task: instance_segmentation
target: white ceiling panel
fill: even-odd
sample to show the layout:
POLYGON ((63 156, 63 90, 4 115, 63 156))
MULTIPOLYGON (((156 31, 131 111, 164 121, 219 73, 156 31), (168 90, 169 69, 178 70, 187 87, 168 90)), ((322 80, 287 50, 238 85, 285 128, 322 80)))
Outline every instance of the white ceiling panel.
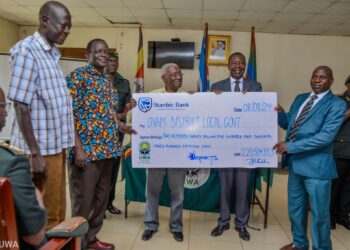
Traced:
POLYGON ((347 36, 350 36, 350 23, 345 24, 336 26, 335 26, 331 28, 327 31, 322 34, 324 35, 336 35, 340 33, 341 33, 347 36))
POLYGON ((311 19, 310 22, 314 23, 325 24, 329 23, 332 24, 341 24, 349 20, 350 20, 350 15, 344 15, 340 14, 338 15, 324 14, 320 14, 311 19))
POLYGON ((73 7, 69 8, 70 11, 72 16, 85 16, 89 18, 95 16, 99 16, 99 13, 94 9, 90 7, 82 7, 80 8, 73 7))
POLYGON ((93 0, 85 0, 89 5, 93 7, 112 8, 124 8, 126 7, 122 1, 120 0, 97 0, 99 1, 93 0))
POLYGON ((0 6, 5 5, 18 5, 18 3, 12 0, 0 0, 0 6))
POLYGON ((133 16, 133 15, 128 8, 96 8, 96 11, 102 16, 107 16, 124 17, 133 16))
POLYGON ((37 14, 30 9, 26 7, 16 6, 12 6, 12 5, 10 6, 0 6, 0 8, 8 13, 13 14, 17 16, 19 16, 23 14, 37 14))
POLYGON ((163 8, 163 6, 161 2, 161 0, 122 0, 122 1, 127 7, 132 8, 143 8, 147 9, 158 8, 163 8))
POLYGON ((59 2, 60 2, 67 6, 68 8, 73 7, 88 7, 88 3, 84 0, 59 0, 59 2))
POLYGON ((161 9, 132 9, 131 12, 137 17, 167 17, 165 10, 161 9))
POLYGON ((229 11, 219 10, 221 11, 204 10, 203 13, 203 19, 231 19, 229 20, 237 19, 239 12, 237 11, 229 11))
POLYGON ((246 0, 222 0, 218 1, 210 0, 204 0, 204 9, 207 10, 235 10, 233 11, 241 10, 243 5, 246 0))
POLYGON ((325 13, 330 14, 349 14, 350 12, 350 1, 345 1, 347 2, 338 2, 333 4, 332 6, 325 10, 325 13))
MULTIPOLYGON (((84 25, 96 27, 125 27, 125 25, 111 25, 104 17, 116 22, 141 22, 145 27, 155 29, 159 28, 188 29, 202 30, 204 22, 208 22, 210 28, 220 30, 249 31, 252 25, 256 26, 256 31, 279 33, 308 34, 325 34, 349 36, 348 25, 350 18, 350 0, 58 0, 65 4, 71 10, 74 25, 84 25), (169 17, 173 23, 169 23, 169 17)), ((27 25, 32 22, 36 25, 39 8, 46 0, 0 0, 0 17, 20 25, 27 25)))
POLYGON ((246 0, 243 10, 248 11, 261 11, 278 12, 282 10, 283 8, 288 2, 284 0, 277 1, 267 0, 246 0))
POLYGON ((292 1, 288 3, 282 11, 284 12, 295 13, 319 13, 323 10, 330 6, 333 3, 328 2, 312 1, 299 0, 295 1, 292 1))
POLYGON ((199 10, 203 9, 202 8, 202 0, 163 0, 163 1, 165 8, 178 9, 199 10))
POLYGON ((22 5, 29 6, 35 6, 39 7, 43 5, 43 4, 48 1, 45 0, 16 0, 12 2, 15 2, 22 5))
POLYGON ((200 19, 201 17, 201 13, 203 13, 199 10, 183 10, 167 9, 167 12, 170 18, 185 18, 196 19, 200 19))
POLYGON ((301 22, 305 22, 315 17, 315 14, 304 14, 296 13, 280 13, 272 19, 274 20, 272 21, 281 22, 288 22, 292 23, 297 22, 297 23, 301 22))
POLYGON ((276 16, 276 13, 268 12, 261 12, 255 11, 257 12, 249 11, 244 11, 243 13, 242 11, 238 17, 238 19, 241 21, 268 21, 272 19, 276 16))
POLYGON ((285 32, 282 33, 288 33, 291 31, 289 30, 294 30, 302 26, 303 24, 298 23, 294 23, 278 22, 269 22, 264 28, 264 30, 273 30, 275 29, 280 31, 284 29, 285 29, 285 32))

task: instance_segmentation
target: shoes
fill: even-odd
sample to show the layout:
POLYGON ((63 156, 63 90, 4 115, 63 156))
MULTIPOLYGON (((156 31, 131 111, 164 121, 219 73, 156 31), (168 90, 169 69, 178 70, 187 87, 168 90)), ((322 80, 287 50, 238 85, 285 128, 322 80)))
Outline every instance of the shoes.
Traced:
POLYGON ((121 214, 121 210, 120 210, 112 205, 109 205, 107 208, 108 211, 112 214, 121 214))
POLYGON ((144 231, 142 235, 142 240, 147 241, 151 239, 153 235, 153 234, 157 232, 157 230, 153 230, 148 229, 144 230, 144 231))
POLYGON ((247 227, 237 227, 236 225, 235 230, 239 233, 239 237, 243 240, 248 241, 250 240, 250 235, 246 228, 247 227))
POLYGON ((293 246, 293 244, 291 243, 287 245, 286 245, 279 249, 282 250, 301 250, 303 249, 293 246))
POLYGON ((173 232, 174 239, 179 242, 182 242, 183 240, 183 233, 181 232, 173 232))
POLYGON ((348 218, 344 219, 336 219, 336 223, 337 223, 343 226, 348 230, 350 230, 350 222, 348 218))
POLYGON ((113 250, 115 249, 114 244, 112 244, 100 241, 101 240, 96 239, 95 241, 88 243, 86 247, 87 249, 102 250, 113 250))
POLYGON ((224 230, 228 230, 230 226, 228 225, 230 224, 227 224, 223 226, 217 225, 213 230, 212 229, 211 236, 217 237, 215 236, 220 236, 223 232, 224 230))

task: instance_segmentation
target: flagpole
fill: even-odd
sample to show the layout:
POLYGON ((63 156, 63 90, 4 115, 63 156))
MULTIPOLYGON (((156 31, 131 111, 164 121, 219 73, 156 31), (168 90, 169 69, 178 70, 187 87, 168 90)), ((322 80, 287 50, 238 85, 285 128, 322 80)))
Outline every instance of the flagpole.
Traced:
POLYGON ((143 41, 142 28, 142 24, 140 24, 139 29, 139 41, 137 55, 137 65, 135 77, 134 88, 134 93, 143 93, 144 91, 144 67, 143 48, 143 41))

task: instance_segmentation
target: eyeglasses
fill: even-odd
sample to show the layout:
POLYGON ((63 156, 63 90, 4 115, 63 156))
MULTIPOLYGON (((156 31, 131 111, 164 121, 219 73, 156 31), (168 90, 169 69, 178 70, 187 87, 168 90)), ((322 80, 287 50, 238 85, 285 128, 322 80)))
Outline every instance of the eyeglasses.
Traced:
POLYGON ((7 102, 9 103, 0 102, 0 107, 1 107, 8 113, 11 109, 11 104, 13 103, 7 102))

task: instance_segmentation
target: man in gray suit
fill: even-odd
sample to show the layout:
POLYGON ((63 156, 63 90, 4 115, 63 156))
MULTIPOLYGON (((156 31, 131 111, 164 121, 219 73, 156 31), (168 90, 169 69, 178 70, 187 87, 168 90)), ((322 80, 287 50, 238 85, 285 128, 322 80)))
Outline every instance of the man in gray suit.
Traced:
MULTIPOLYGON (((242 168, 224 168, 219 170, 218 168, 221 188, 220 207, 220 216, 218 219, 218 225, 212 230, 211 235, 214 236, 218 236, 222 234, 224 230, 229 229, 230 225, 229 224, 231 215, 230 212, 230 206, 233 197, 235 200, 235 212, 236 216, 235 221, 235 229, 239 234, 240 238, 246 241, 250 241, 250 235, 246 228, 249 218, 248 191, 248 187, 252 169, 242 168)), ((213 84, 211 90, 219 95, 223 92, 242 92, 243 94, 249 91, 252 92, 261 92, 262 88, 260 82, 250 81, 246 81, 243 77, 246 66, 246 60, 244 54, 237 52, 231 55, 229 59, 228 68, 230 72, 230 77, 228 78, 213 84)))
MULTIPOLYGON (((184 184, 187 171, 185 168, 149 168, 147 171, 146 196, 146 200, 144 220, 145 229, 142 235, 142 240, 146 241, 152 238, 153 234, 157 232, 159 225, 159 217, 158 210, 159 200, 164 178, 167 178, 170 191, 170 215, 169 226, 175 240, 179 242, 183 242, 183 227, 182 218, 184 194, 184 184)), ((173 63, 167 63, 161 67, 161 77, 164 83, 164 87, 159 89, 154 90, 150 93, 179 93, 184 91, 178 90, 181 88, 183 75, 178 65, 173 63)))

